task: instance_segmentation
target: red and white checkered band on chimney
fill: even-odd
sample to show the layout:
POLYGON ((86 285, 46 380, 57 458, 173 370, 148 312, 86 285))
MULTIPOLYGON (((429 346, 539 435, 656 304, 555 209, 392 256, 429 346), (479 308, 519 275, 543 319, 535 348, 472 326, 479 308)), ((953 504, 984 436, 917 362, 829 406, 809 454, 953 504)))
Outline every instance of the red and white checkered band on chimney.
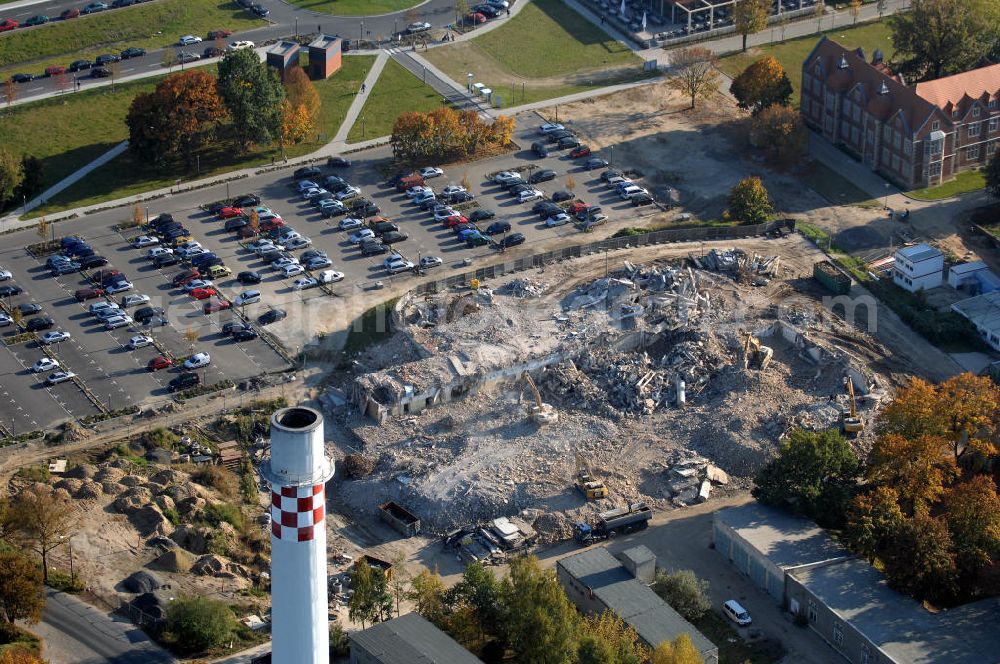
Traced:
POLYGON ((279 540, 304 542, 313 540, 315 527, 322 527, 325 514, 325 493, 323 483, 312 486, 296 487, 281 487, 280 491, 272 490, 271 516, 272 520, 272 535, 279 540))

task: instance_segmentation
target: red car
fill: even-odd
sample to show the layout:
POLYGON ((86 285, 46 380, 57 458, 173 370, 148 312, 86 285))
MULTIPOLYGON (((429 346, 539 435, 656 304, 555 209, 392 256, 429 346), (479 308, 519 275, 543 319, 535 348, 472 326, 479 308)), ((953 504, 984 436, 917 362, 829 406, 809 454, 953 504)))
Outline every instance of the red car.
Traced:
POLYGON ((50 66, 45 69, 45 76, 55 76, 60 75, 65 73, 65 67, 61 66, 50 66))
POLYGON ((226 38, 232 35, 232 31, 225 29, 220 29, 209 31, 207 35, 209 40, 213 40, 221 38, 226 38))
POLYGON ((172 360, 163 356, 157 356, 151 359, 147 365, 147 370, 151 372, 172 367, 172 360))
POLYGON ((462 224, 468 223, 468 219, 464 216, 460 215, 455 215, 445 219, 444 223, 447 228, 452 228, 457 225, 462 224))
POLYGON ((266 232, 274 230, 282 227, 286 225, 283 219, 276 217, 260 224, 260 229, 262 232, 266 232))
POLYGON ((203 306, 203 313, 207 315, 216 312, 226 310, 231 308, 231 302, 224 300, 212 300, 207 302, 203 306))
POLYGON ((585 210, 591 206, 585 203, 579 202, 573 202, 566 211, 571 215, 575 215, 585 210))
POLYGON ((80 302, 101 297, 105 294, 104 290, 101 288, 82 288, 75 291, 75 299, 80 302))
POLYGON ((11 19, 4 19, 0 24, 0 32, 9 31, 13 30, 21 26, 18 21, 11 19))
POLYGON ((65 20, 75 18, 80 16, 80 10, 76 8, 72 8, 64 11, 60 14, 60 19, 65 20))
POLYGON ((467 23, 480 24, 486 23, 487 19, 485 15, 479 12, 470 12, 465 16, 467 23))
POLYGON ((233 217, 242 216, 242 209, 237 207, 225 207, 220 210, 219 215, 220 219, 227 219, 233 217))
POLYGON ((213 287, 205 287, 203 288, 198 288, 191 290, 190 295, 196 300, 204 300, 219 294, 213 287))
POLYGON ((175 276, 172 281, 172 285, 176 287, 184 286, 185 285, 193 280, 201 277, 200 271, 196 267, 186 272, 183 272, 175 276))
POLYGON ((589 146, 583 145, 572 150, 568 155, 573 159, 585 157, 592 155, 589 146))

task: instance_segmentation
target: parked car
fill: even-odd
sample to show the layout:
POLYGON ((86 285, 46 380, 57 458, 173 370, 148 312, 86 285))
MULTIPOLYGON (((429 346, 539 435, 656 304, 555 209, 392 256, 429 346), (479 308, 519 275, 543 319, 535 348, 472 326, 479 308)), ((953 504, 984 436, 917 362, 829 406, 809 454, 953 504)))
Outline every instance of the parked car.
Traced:
POLYGON ((81 10, 81 14, 87 15, 107 10, 109 6, 103 2, 93 2, 88 4, 81 10))
POLYGON ((25 329, 30 332, 35 332, 50 329, 54 326, 55 322, 52 318, 44 317, 36 317, 28 320, 25 325, 25 329))
POLYGON ((45 76, 51 77, 61 75, 66 73, 66 69, 64 66, 57 65, 45 68, 45 76))
POLYGON ((138 47, 129 47, 120 52, 120 56, 123 60, 136 58, 146 56, 146 50, 142 48, 138 47))
POLYGON ((318 274, 319 282, 325 284, 338 282, 344 280, 344 274, 341 272, 333 270, 324 270, 318 274))
POLYGON ((500 241, 499 245, 505 248, 515 246, 524 243, 526 238, 522 233, 514 233, 505 237, 500 241))
POLYGON ((501 221, 497 221, 489 225, 485 231, 485 234, 490 235, 498 234, 507 232, 511 230, 511 225, 508 221, 502 220, 501 221))
POLYGON ((569 192, 564 190, 560 190, 553 193, 551 197, 551 200, 556 203, 565 201, 572 200, 573 194, 569 192))
POLYGON ((83 302, 91 299, 95 299, 104 296, 104 290, 100 288, 92 288, 82 288, 75 291, 74 296, 78 302, 83 302))
POLYGON ((260 284, 262 278, 259 272, 253 271, 242 271, 237 276, 237 280, 244 285, 260 284))
POLYGON ((40 338, 40 342, 45 345, 49 345, 61 342, 71 338, 70 332, 56 330, 45 332, 40 338))
POLYGON ((179 38, 178 45, 182 46, 186 46, 196 44, 202 42, 202 38, 194 35, 185 35, 179 38))
POLYGON ((260 316, 258 320, 262 324, 270 324, 282 320, 287 317, 287 312, 282 309, 271 309, 260 316))
POLYGON ((150 319, 164 315, 164 310, 162 307, 158 307, 146 306, 148 307, 143 307, 137 310, 133 313, 133 318, 138 322, 145 325, 150 319))
POLYGON ((90 69, 93 65, 92 61, 86 60, 76 60, 71 63, 68 68, 68 71, 72 72, 76 72, 90 69))
POLYGON ((231 337, 236 341, 241 342, 253 340, 259 336, 258 332, 252 328, 248 327, 243 328, 235 331, 231 337))
POLYGON ((605 159, 596 157, 592 157, 585 162, 584 167, 588 170, 594 170, 594 169, 606 167, 609 163, 605 159))
POLYGON ((259 4, 251 5, 250 10, 253 14, 261 18, 265 18, 270 15, 269 9, 259 4))
POLYGON ((591 152, 589 146, 585 145, 579 145, 572 150, 569 154, 570 158, 576 159, 590 156, 591 152))
POLYGON ((161 355, 158 355, 150 360, 147 365, 147 370, 152 372, 168 368, 173 364, 171 359, 161 355))
POLYGON ((207 366, 211 363, 211 358, 209 354, 204 352, 199 352, 194 354, 182 364, 184 369, 192 369, 201 368, 207 366))
POLYGON ((31 27, 35 26, 42 25, 49 22, 50 18, 45 15, 35 15, 23 21, 22 26, 27 27, 31 27))
POLYGON ((535 172, 529 177, 528 182, 534 184, 555 179, 556 175, 555 171, 551 169, 542 169, 535 172))
POLYGON ((80 15, 80 10, 75 8, 71 8, 63 11, 60 15, 60 19, 67 20, 81 16, 80 15))
POLYGON ((197 386, 200 382, 200 377, 197 373, 189 372, 185 372, 168 382, 168 392, 175 392, 197 386))
POLYGON ((539 133, 546 135, 559 131, 565 130, 565 126, 559 123, 547 122, 539 126, 539 133))
POLYGON ((247 40, 238 40, 233 42, 228 45, 227 50, 231 52, 244 49, 251 49, 255 48, 255 43, 251 41, 247 40))
POLYGON ((209 40, 223 39, 227 38, 233 34, 232 31, 225 29, 215 29, 217 30, 212 30, 207 33, 207 36, 209 40))
POLYGON ((631 202, 633 206, 637 207, 639 206, 650 205, 654 203, 652 196, 646 192, 642 191, 631 196, 631 202))
POLYGON ((90 78, 106 78, 110 77, 112 73, 110 69, 106 67, 100 66, 95 66, 91 68, 90 73, 90 78))
POLYGON ((557 148, 561 150, 571 148, 576 148, 580 147, 581 143, 577 138, 573 137, 566 137, 559 139, 557 144, 557 148))
POLYGON ((76 375, 75 373, 66 370, 62 370, 53 373, 47 377, 46 382, 49 385, 55 385, 72 380, 76 375))
POLYGON ((426 32, 432 28, 431 24, 426 22, 415 22, 410 24, 409 24, 405 30, 405 33, 410 34, 416 34, 422 32, 426 32))
POLYGON ((225 310, 230 309, 232 305, 230 301, 218 299, 211 299, 203 304, 202 310, 204 314, 208 315, 209 314, 225 310))
POLYGON ((349 168, 351 165, 351 161, 346 158, 338 156, 330 156, 327 161, 327 166, 333 168, 349 168))
POLYGON ((121 57, 116 54, 103 54, 98 56, 95 60, 95 64, 102 66, 110 64, 121 61, 121 57))
POLYGON ((48 357, 44 357, 36 361, 37 362, 28 370, 34 373, 41 373, 46 371, 50 371, 54 369, 58 369, 60 365, 57 360, 48 357))
POLYGON ((125 308, 147 304, 150 302, 150 296, 143 294, 129 294, 122 297, 121 302, 121 306, 125 308))
POLYGON ((546 145, 540 142, 533 142, 531 146, 532 151, 537 157, 542 158, 549 156, 549 151, 546 145))
POLYGON ((435 256, 422 256, 419 263, 421 269, 427 269, 439 266, 443 264, 443 260, 439 257, 435 256))
POLYGON ((735 600, 728 600, 723 603, 723 608, 725 615, 738 625, 745 626, 752 623, 751 617, 744 607, 735 600))
POLYGON ((153 339, 145 335, 137 335, 130 338, 127 347, 132 350, 153 345, 153 339))

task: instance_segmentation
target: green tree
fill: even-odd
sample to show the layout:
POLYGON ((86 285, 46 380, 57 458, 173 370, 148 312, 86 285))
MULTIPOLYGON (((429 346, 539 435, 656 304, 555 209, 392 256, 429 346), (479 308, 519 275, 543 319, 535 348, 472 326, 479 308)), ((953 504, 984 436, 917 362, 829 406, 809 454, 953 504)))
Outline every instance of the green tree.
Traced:
POLYGON ((838 431, 832 429, 816 432, 794 429, 782 445, 778 455, 758 473, 752 493, 760 502, 788 509, 795 513, 808 516, 825 525, 838 525, 843 518, 860 470, 860 462, 847 441, 838 431))
POLYGON ((944 514, 955 549, 958 568, 968 580, 976 580, 982 570, 993 565, 995 558, 1000 552, 1000 498, 997 494, 996 486, 990 476, 978 475, 951 488, 943 497, 944 514))
POLYGON ((882 558, 889 583, 895 588, 920 600, 926 599, 935 602, 945 602, 952 598, 957 587, 958 573, 952 541, 946 523, 923 512, 919 512, 911 519, 904 522, 882 558))
POLYGON ((22 197, 30 200, 43 191, 44 177, 44 171, 42 161, 33 156, 25 154, 21 160, 23 178, 15 194, 15 199, 22 197))
POLYGON ((905 519, 899 504, 899 494, 895 489, 885 486, 880 486, 866 493, 856 496, 852 501, 846 517, 845 534, 853 549, 873 563, 879 558, 892 540, 905 519))
POLYGON ((480 651, 489 644, 502 651, 506 646, 507 634, 503 631, 507 623, 506 602, 503 585, 491 571, 477 561, 466 567, 461 580, 445 594, 445 605, 450 607, 449 624, 459 633, 463 635, 462 643, 471 645, 473 650, 480 651))
POLYGON ((747 40, 749 35, 758 33, 766 28, 772 4, 769 0, 738 0, 733 9, 733 19, 736 31, 742 38, 742 51, 747 52, 747 40))
POLYGON ((12 516, 13 522, 28 547, 40 555, 42 563, 43 580, 48 583, 48 554, 55 548, 62 544, 65 537, 69 536, 76 521, 72 504, 67 500, 58 497, 48 486, 37 488, 33 487, 22 490, 17 496, 12 504, 12 516))
POLYGON ((393 604, 386 577, 382 570, 372 567, 364 560, 359 560, 352 569, 350 573, 351 585, 353 592, 348 604, 350 620, 360 622, 363 628, 368 623, 376 623, 391 618, 393 604))
POLYGON ((606 659, 593 661, 601 661, 605 664, 643 664, 648 658, 648 653, 645 647, 640 643, 638 635, 632 627, 626 624, 624 620, 611 611, 605 611, 598 616, 588 616, 583 618, 580 630, 580 645, 578 649, 578 660, 576 664, 583 664, 579 660, 579 653, 583 653, 587 656, 601 655, 606 659))
POLYGON ((0 147, 0 206, 5 205, 12 200, 16 191, 23 181, 24 177, 22 162, 9 151, 0 147))
POLYGON ((611 645, 604 640, 592 634, 585 634, 581 638, 576 657, 576 664, 609 664, 615 660, 615 653, 611 645))
POLYGON ((286 94, 274 70, 261 61, 254 49, 241 49, 226 54, 218 65, 218 88, 223 101, 231 117, 235 137, 239 148, 245 152, 251 145, 272 143, 281 137, 282 117, 282 102, 286 94))
POLYGON ((709 595, 709 581, 698 578, 692 570, 680 570, 670 573, 661 570, 657 572, 651 589, 686 619, 693 622, 701 618, 705 613, 711 609, 711 601, 709 595))
POLYGON ((1000 8, 994 0, 913 0, 908 11, 896 13, 889 17, 888 22, 901 72, 911 79, 937 79, 944 75, 962 72, 970 69, 996 46, 1000 27, 1000 8))
POLYGON ((756 176, 751 176, 741 180, 731 190, 728 197, 729 213, 731 217, 747 224, 755 224, 767 221, 773 211, 769 196, 760 178, 756 176))
POLYGON ((985 170, 986 191, 992 196, 996 198, 1000 198, 1000 151, 996 151, 988 163, 985 170))
POLYGON ((441 628, 445 625, 445 587, 440 574, 424 569, 412 578, 406 598, 414 604, 414 610, 429 621, 441 628))
POLYGON ((24 621, 32 624, 39 621, 45 600, 42 575, 36 564, 14 549, 0 552, 0 613, 6 622, 24 621))
POLYGON ((509 576, 504 582, 504 592, 507 607, 509 644, 515 655, 515 660, 537 664, 571 664, 577 648, 579 616, 556 579, 553 570, 542 570, 536 557, 518 557, 511 562, 509 576))
POLYGON ((235 615, 226 603, 202 597, 178 597, 167 606, 165 628, 171 642, 180 650, 187 653, 195 653, 219 646, 231 640, 236 632, 238 625, 235 615))
POLYGON ((793 91, 787 74, 778 60, 772 56, 766 56, 750 64, 734 79, 729 90, 737 100, 741 110, 751 111, 753 115, 774 104, 789 105, 793 91))

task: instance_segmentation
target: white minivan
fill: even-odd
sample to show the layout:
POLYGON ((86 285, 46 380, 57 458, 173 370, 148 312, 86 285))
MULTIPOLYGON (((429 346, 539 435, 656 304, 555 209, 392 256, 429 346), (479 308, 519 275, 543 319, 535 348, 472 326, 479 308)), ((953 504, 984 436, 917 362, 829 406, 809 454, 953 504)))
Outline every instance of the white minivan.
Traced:
POLYGON ((744 607, 734 600, 729 600, 723 603, 724 612, 728 617, 738 625, 743 626, 751 624, 752 620, 749 614, 744 607))

